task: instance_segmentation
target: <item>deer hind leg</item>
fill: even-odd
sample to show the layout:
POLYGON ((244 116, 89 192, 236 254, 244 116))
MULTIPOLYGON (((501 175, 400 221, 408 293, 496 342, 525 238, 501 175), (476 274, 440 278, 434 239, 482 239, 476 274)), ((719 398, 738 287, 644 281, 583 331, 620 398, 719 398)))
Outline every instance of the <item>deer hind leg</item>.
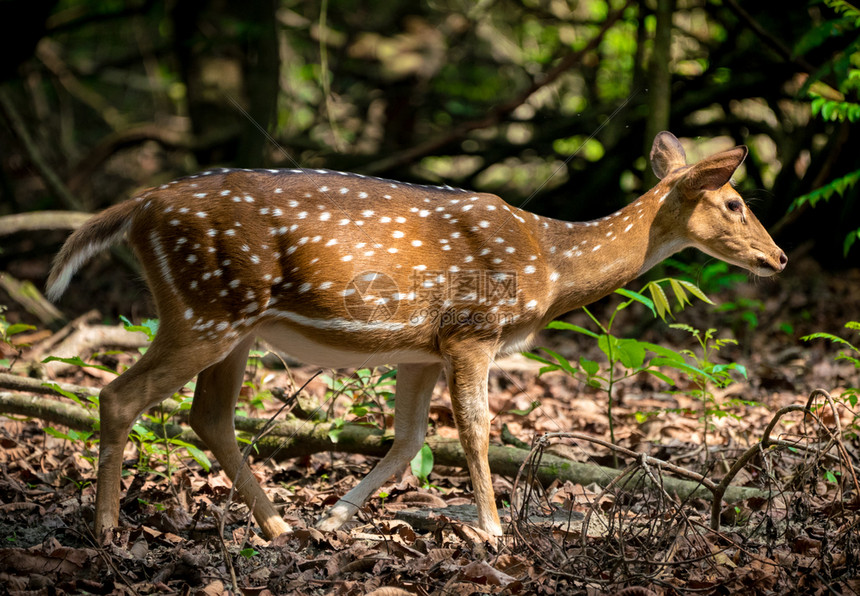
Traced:
POLYGON ((471 346, 449 352, 446 364, 446 374, 452 402, 453 411, 461 444, 464 450, 471 478, 477 509, 479 527, 492 535, 499 536, 503 534, 496 506, 488 458, 490 419, 488 400, 488 375, 491 359, 484 345, 471 346))
POLYGON ((234 432, 234 409, 242 383, 249 350, 253 342, 253 337, 248 337, 235 347, 225 358, 202 371, 198 376, 190 417, 190 424, 199 437, 204 441, 233 483, 237 492, 251 509, 264 534, 270 539, 283 533, 291 531, 291 527, 282 519, 245 462, 237 445, 234 432))
POLYGON ((383 458, 361 482, 340 499, 317 524, 318 529, 329 531, 338 529, 353 516, 364 501, 395 473, 402 471, 423 445, 426 434, 431 396, 442 367, 438 362, 430 364, 407 364, 398 366, 395 400, 395 434, 392 446, 383 458))
POLYGON ((95 521, 96 539, 102 540, 104 530, 118 526, 123 453, 132 425, 143 412, 173 394, 208 364, 221 358, 229 349, 229 345, 216 343, 193 346, 190 341, 169 332, 170 326, 163 321, 161 330, 147 352, 133 366, 102 389, 99 402, 100 422, 100 434, 95 521))

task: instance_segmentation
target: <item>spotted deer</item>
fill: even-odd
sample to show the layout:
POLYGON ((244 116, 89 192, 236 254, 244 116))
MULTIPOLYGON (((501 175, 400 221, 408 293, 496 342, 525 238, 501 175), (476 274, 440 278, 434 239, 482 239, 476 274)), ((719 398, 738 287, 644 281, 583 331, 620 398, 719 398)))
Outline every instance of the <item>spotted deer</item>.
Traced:
POLYGON ((550 320, 612 292, 675 252, 690 246, 763 277, 783 271, 788 259, 728 182, 747 154, 746 146, 735 147, 688 166, 682 145, 671 133, 656 136, 650 158, 659 184, 622 209, 598 220, 574 223, 543 217, 510 206, 497 196, 447 187, 428 187, 328 170, 210 170, 151 189, 92 218, 65 242, 48 279, 48 296, 57 300, 75 272, 88 258, 126 237, 141 263, 161 321, 157 337, 139 361, 100 392, 101 431, 95 522, 96 535, 118 524, 122 454, 131 426, 144 410, 160 402, 198 375, 189 423, 222 465, 268 538, 290 531, 243 460, 234 437, 233 413, 250 347, 257 338, 306 362, 333 368, 398 364, 393 446, 370 473, 336 503, 317 526, 328 531, 342 526, 391 475, 403 469, 424 443, 431 395, 441 371, 445 370, 454 415, 470 473, 480 528, 492 535, 502 535, 487 458, 489 438, 488 373, 497 355, 525 350, 550 320))

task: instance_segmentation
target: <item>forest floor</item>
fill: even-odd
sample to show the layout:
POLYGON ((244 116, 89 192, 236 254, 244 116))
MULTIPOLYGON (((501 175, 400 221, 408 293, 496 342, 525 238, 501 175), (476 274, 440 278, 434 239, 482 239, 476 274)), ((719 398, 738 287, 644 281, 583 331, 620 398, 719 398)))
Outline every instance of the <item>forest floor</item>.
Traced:
MULTIPOLYGON (((493 475, 498 506, 516 520, 497 541, 470 526, 459 513, 472 504, 468 474, 460 467, 436 465, 422 482, 409 470, 389 481, 341 531, 321 533, 313 522, 371 469, 377 458, 366 455, 322 452, 292 459, 250 458, 265 488, 295 531, 268 543, 241 504, 230 500, 230 482, 215 461, 209 473, 181 448, 166 456, 162 445, 149 441, 128 442, 120 525, 103 546, 92 535, 96 440, 33 417, 0 415, 0 594, 507 594, 860 594, 860 499, 856 471, 860 462, 859 409, 843 394, 860 384, 860 369, 837 355, 850 348, 821 340, 802 342, 799 337, 816 332, 832 332, 858 345, 858 332, 843 328, 846 322, 860 319, 860 269, 827 275, 811 260, 798 259, 780 278, 744 281, 710 294, 720 309, 698 303, 677 314, 676 322, 738 340, 713 355, 714 362, 743 364, 748 378, 735 371, 730 385, 712 388, 711 414, 705 417, 692 380, 677 370, 664 371, 676 386, 642 373, 616 386, 612 414, 616 443, 638 454, 647 454, 719 482, 742 453, 756 446, 779 408, 804 405, 815 388, 832 396, 832 407, 820 393, 812 413, 792 412, 781 418, 769 436, 785 442, 758 450, 731 482, 769 492, 721 506, 719 532, 710 531, 711 505, 701 494, 686 498, 653 487, 559 480, 539 488, 520 476, 493 475), (552 508, 569 523, 543 522, 533 514, 552 508)), ((517 356, 501 360, 489 380, 493 444, 524 442, 526 450, 543 433, 579 433, 608 441, 607 395, 562 372, 538 375, 539 363, 517 356)), ((330 401, 324 378, 316 377, 305 390, 309 400, 322 406, 329 427, 338 418, 391 429, 390 387, 373 380, 330 401), (353 406, 366 401, 366 413, 353 406)), ((275 414, 281 404, 268 396, 279 387, 289 394, 318 370, 307 366, 276 367, 265 357, 249 364, 239 410, 258 419, 275 414)), ((688 331, 671 329, 636 304, 618 314, 614 332, 677 349, 701 350, 688 331)), ((579 462, 613 466, 613 452, 598 444, 568 437, 546 439, 547 452, 579 462)), ((603 362, 596 340, 566 331, 547 332, 540 344, 576 361, 581 357, 603 362)), ((54 334, 37 329, 20 352, 0 344, 0 359, 15 360, 11 373, 24 377, 44 368, 33 363, 54 334)), ((448 391, 441 379, 433 398, 430 436, 456 438, 448 391)), ((50 380, 99 388, 113 378, 113 372, 73 366, 50 380)), ((132 364, 138 350, 113 351, 108 344, 91 360, 117 370, 132 364)), ((605 322, 622 298, 614 295, 592 308, 598 319, 605 322)), ((642 459, 639 464, 651 478, 663 480, 674 474, 642 459)), ((78 287, 70 308, 84 307, 98 291, 78 287)), ((579 311, 565 320, 594 330, 594 325, 579 311)), ((8 321, 26 321, 26 316, 10 308, 8 321)), ((26 393, 0 386, 0 397, 26 393)), ((621 457, 620 467, 637 464, 636 458, 621 457)))

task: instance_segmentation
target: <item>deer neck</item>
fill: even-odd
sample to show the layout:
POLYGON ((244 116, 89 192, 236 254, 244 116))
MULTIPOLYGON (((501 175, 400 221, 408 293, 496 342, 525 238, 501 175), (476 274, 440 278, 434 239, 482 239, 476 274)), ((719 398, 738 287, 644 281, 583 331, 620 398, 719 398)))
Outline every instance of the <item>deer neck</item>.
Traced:
POLYGON ((687 245, 678 231, 683 227, 680 221, 680 207, 670 185, 661 184, 619 211, 598 219, 586 222, 565 222, 543 218, 538 224, 548 263, 559 274, 551 304, 547 312, 548 320, 594 301, 621 287, 687 245))

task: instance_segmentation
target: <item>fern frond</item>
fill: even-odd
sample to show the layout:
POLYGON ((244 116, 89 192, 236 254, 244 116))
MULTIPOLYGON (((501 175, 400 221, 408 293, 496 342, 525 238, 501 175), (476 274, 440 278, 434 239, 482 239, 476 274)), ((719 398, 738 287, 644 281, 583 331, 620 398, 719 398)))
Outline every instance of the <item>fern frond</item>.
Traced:
POLYGON ((850 3, 844 0, 824 0, 824 4, 836 12, 836 13, 855 20, 855 26, 860 27, 860 11, 850 3))
POLYGON ((831 100, 821 96, 811 91, 809 96, 813 97, 811 104, 812 114, 820 117, 826 121, 838 121, 843 122, 847 120, 853 123, 860 120, 860 104, 852 102, 831 100))
POLYGON ((854 186, 860 179, 860 169, 836 179, 821 187, 811 192, 796 198, 794 200, 789 207, 789 212, 807 203, 813 208, 820 200, 828 201, 835 192, 841 197, 846 191, 854 186))

